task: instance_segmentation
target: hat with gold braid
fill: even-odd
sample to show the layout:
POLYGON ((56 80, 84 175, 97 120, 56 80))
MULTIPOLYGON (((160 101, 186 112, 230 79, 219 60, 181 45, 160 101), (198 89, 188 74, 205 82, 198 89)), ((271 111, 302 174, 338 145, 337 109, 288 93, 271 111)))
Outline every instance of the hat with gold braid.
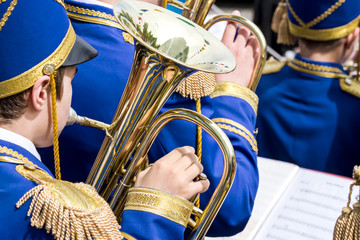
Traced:
POLYGON ((274 13, 272 27, 273 30, 278 33, 278 43, 287 44, 293 44, 295 39, 293 36, 318 41, 325 41, 337 39, 347 36, 359 25, 360 19, 360 0, 281 0, 277 8, 274 13))
MULTIPOLYGON (((97 51, 76 35, 71 25, 61 0, 22 1, 12 0, 0 0, 0 98, 9 97, 32 87, 39 78, 44 75, 49 75, 51 79, 51 96, 54 131, 57 135, 56 96, 54 73, 61 66, 72 66, 91 59, 97 55, 97 51)), ((55 179, 28 159, 15 151, 8 150, 9 156, 0 156, 0 162, 9 162, 17 164, 16 171, 29 180, 39 184, 30 190, 17 202, 16 207, 20 209, 26 201, 32 199, 27 215, 31 217, 31 225, 37 228, 44 228, 56 239, 123 239, 119 229, 120 227, 108 204, 99 196, 94 188, 81 182, 75 184, 55 179)), ((58 136, 54 134, 54 146, 58 136)))
POLYGON ((91 59, 97 55, 97 51, 76 35, 66 14, 62 1, 58 0, 44 1, 22 1, 18 3, 17 0, 2 0, 0 3, 0 36, 0 67, 1 71, 0 80, 0 98, 5 98, 21 92, 33 86, 37 79, 44 75, 49 75, 51 78, 51 90, 53 113, 54 154, 55 158, 56 174, 57 178, 61 179, 58 149, 58 137, 56 107, 56 91, 54 77, 56 73, 56 69, 63 65, 68 66, 75 65, 91 59))

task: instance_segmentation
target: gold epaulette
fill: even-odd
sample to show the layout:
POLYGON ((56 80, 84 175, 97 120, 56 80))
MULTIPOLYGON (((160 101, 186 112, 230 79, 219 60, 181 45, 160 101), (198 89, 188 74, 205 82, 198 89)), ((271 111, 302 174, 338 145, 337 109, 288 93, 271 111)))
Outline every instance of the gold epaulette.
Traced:
POLYGON ((73 239, 91 239, 95 240, 102 239, 123 239, 120 231, 120 226, 108 203, 100 196, 92 186, 82 183, 72 183, 52 178, 48 173, 17 152, 5 146, 0 146, 0 152, 9 156, 0 156, 0 162, 16 164, 16 171, 29 180, 38 184, 23 195, 16 204, 16 208, 22 208, 26 201, 31 201, 26 215, 30 218, 31 226, 41 229, 45 229, 47 233, 51 233, 56 240, 73 239))
POLYGON ((352 79, 350 77, 348 78, 339 78, 340 86, 341 89, 346 92, 350 94, 355 96, 356 97, 360 98, 360 82, 357 81, 352 79))
POLYGON ((287 60, 283 61, 279 61, 272 59, 271 59, 267 61, 265 65, 262 73, 265 74, 275 73, 280 71, 289 61, 287 60))

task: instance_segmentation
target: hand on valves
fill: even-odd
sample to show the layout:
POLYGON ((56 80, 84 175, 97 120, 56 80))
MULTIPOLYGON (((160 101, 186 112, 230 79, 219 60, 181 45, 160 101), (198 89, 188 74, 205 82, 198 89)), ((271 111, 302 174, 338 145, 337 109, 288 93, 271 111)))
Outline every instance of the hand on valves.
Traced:
POLYGON ((189 200, 193 196, 198 193, 203 193, 209 188, 210 182, 206 179, 202 179, 198 181, 192 181, 203 172, 203 166, 198 162, 198 158, 195 154, 194 148, 187 146, 183 147, 177 148, 158 160, 150 167, 139 173, 135 183, 135 187, 146 187, 153 188, 168 192, 182 197, 189 200))

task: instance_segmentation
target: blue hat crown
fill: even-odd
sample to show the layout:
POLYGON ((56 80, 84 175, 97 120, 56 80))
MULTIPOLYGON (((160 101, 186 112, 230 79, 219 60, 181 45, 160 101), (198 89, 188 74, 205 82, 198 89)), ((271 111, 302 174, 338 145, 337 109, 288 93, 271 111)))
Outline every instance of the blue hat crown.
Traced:
POLYGON ((295 36, 313 40, 324 41, 342 38, 348 35, 359 25, 360 19, 360 0, 286 0, 289 23, 289 32, 295 36))
POLYGON ((30 88, 35 83, 38 78, 42 76, 49 65, 53 66, 55 69, 61 66, 69 54, 75 42, 76 36, 68 18, 63 4, 61 0, 41 0, 31 1, 3 0, 0 4, 0 35, 0 98, 10 96, 30 88))

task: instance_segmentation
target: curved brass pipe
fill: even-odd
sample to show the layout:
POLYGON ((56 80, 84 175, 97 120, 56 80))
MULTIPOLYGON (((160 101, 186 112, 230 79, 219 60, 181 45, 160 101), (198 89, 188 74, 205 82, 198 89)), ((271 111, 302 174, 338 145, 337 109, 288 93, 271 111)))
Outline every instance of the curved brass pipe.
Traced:
MULTIPOLYGON (((191 213, 199 219, 197 220, 190 219, 188 225, 192 230, 189 235, 189 239, 194 239, 198 240, 203 239, 210 226, 218 212, 232 185, 236 171, 236 159, 234 150, 230 141, 226 134, 210 119, 192 110, 178 108, 166 111, 155 119, 147 128, 146 132, 134 155, 115 190, 112 199, 109 204, 118 217, 121 213, 125 203, 125 197, 129 189, 133 184, 133 180, 147 159, 147 154, 151 146, 159 133, 165 125, 174 120, 185 120, 193 123, 201 127, 212 136, 219 146, 224 156, 224 167, 222 176, 219 183, 216 188, 204 211, 195 207, 191 213)), ((103 130, 107 132, 111 130, 111 125, 95 120, 77 115, 75 111, 71 108, 67 125, 78 124, 103 130)))
POLYGON ((259 58, 256 63, 255 68, 252 74, 250 83, 248 87, 255 92, 256 89, 261 77, 263 68, 264 68, 266 61, 267 54, 266 49, 266 40, 260 29, 251 21, 243 17, 235 15, 229 14, 221 14, 223 15, 218 15, 212 18, 203 25, 202 27, 208 30, 215 24, 221 21, 228 21, 243 25, 245 27, 250 30, 251 33, 256 39, 260 49, 259 54, 259 58))
MULTIPOLYGON (((125 195, 135 176, 139 169, 138 169, 158 134, 165 125, 171 121, 179 119, 188 121, 200 126, 213 137, 221 149, 224 156, 224 168, 222 177, 212 196, 203 212, 199 212, 195 215, 199 216, 199 220, 190 224, 193 229, 190 234, 189 239, 203 239, 211 224, 219 210, 229 191, 233 182, 235 176, 236 162, 234 150, 230 141, 225 133, 212 121, 206 117, 194 111, 186 109, 173 109, 167 111, 156 118, 149 127, 142 141, 134 155, 133 159, 127 169, 126 173, 122 178, 121 182, 114 193, 114 199, 118 199, 118 196, 125 195)), ((110 206, 115 207, 115 201, 110 202, 110 206)), ((121 210, 122 206, 118 205, 121 210)), ((194 209, 195 212, 200 210, 194 209)))

